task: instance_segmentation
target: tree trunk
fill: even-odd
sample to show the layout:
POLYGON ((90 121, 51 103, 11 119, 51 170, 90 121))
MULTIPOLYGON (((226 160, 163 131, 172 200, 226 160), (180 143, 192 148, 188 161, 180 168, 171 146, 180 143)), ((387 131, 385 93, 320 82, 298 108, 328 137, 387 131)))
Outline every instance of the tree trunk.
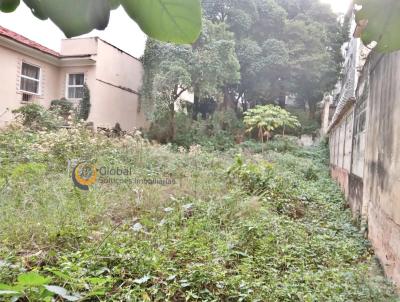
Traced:
POLYGON ((278 97, 279 106, 282 108, 286 108, 286 95, 282 94, 278 97))
POLYGON ((317 108, 316 103, 312 102, 309 102, 309 115, 310 119, 314 120, 316 116, 316 114, 317 108))
POLYGON ((169 133, 169 142, 170 142, 174 141, 176 134, 175 116, 175 110, 174 103, 173 103, 169 105, 169 113, 170 117, 169 126, 170 126, 169 133))
POLYGON ((197 117, 199 112, 200 104, 200 92, 197 86, 196 88, 195 86, 194 91, 194 100, 193 107, 192 118, 195 120, 197 120, 197 117))
POLYGON ((230 91, 228 86, 225 86, 224 89, 224 95, 222 107, 223 110, 232 109, 236 112, 237 112, 237 101, 234 95, 233 96, 231 91, 230 91))

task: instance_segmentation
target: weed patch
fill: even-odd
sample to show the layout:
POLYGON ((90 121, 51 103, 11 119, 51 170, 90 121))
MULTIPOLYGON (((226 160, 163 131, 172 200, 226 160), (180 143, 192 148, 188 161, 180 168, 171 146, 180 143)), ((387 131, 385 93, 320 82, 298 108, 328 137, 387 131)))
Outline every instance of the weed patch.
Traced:
POLYGON ((373 273, 374 264, 373 255, 367 242, 352 223, 350 212, 346 209, 341 192, 329 177, 324 146, 305 150, 292 145, 279 150, 270 149, 263 155, 256 153, 250 145, 225 152, 207 152, 199 147, 191 147, 189 151, 168 146, 155 146, 138 137, 130 136, 113 139, 93 134, 82 128, 54 131, 32 132, 13 126, 0 132, 0 230, 0 300, 29 301, 286 301, 396 301, 393 289, 380 274, 373 273), (120 184, 96 184, 87 192, 74 188, 66 161, 75 158, 86 159, 101 165, 133 167, 134 177, 174 177, 178 182, 170 186, 155 186, 120 184))

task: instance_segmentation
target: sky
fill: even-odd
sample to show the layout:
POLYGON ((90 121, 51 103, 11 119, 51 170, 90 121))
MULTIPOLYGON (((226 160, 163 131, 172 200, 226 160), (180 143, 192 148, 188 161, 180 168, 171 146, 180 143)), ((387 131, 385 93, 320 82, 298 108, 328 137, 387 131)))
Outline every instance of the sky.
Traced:
MULTIPOLYGON (((16 12, 10 14, 0 13, 0 25, 27 37, 47 47, 56 51, 60 51, 61 43, 61 39, 65 38, 64 34, 50 21, 42 21, 34 17, 27 6, 22 2, 16 12)), ((99 31, 95 30, 88 34, 84 35, 89 37, 98 36, 103 39, 135 57, 139 57, 143 54, 145 46, 146 36, 135 23, 127 15, 121 7, 116 10, 112 11, 109 26, 103 31, 99 31)), ((338 13, 346 12, 350 4, 351 0, 321 0, 322 2, 331 4, 333 10, 338 13)))
POLYGON ((320 1, 326 3, 330 4, 334 12, 340 13, 344 13, 347 12, 350 6, 350 2, 351 4, 352 0, 322 0, 320 1))

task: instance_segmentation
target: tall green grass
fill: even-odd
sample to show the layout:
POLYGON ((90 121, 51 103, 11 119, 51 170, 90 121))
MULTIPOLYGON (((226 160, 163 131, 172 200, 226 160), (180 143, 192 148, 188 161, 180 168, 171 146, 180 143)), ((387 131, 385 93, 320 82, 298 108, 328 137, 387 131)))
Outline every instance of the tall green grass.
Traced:
POLYGON ((396 301, 392 288, 375 268, 373 255, 367 242, 353 225, 339 189, 330 179, 325 165, 326 151, 321 147, 306 150, 285 142, 275 142, 264 155, 256 153, 252 145, 239 146, 227 152, 206 152, 196 145, 187 150, 152 145, 136 136, 113 139, 93 134, 80 127, 54 132, 34 133, 18 126, 0 131, 0 299, 10 300, 13 294, 1 295, 1 290, 12 288, 20 293, 14 295, 30 301, 49 301, 57 295, 44 287, 50 285, 60 286, 82 301, 350 301, 396 301), (74 188, 66 162, 72 159, 82 159, 111 167, 132 167, 136 178, 176 178, 176 185, 160 186, 117 184, 96 184, 87 192, 74 188), (27 285, 22 284, 27 272, 33 271, 46 278, 45 284, 27 285))

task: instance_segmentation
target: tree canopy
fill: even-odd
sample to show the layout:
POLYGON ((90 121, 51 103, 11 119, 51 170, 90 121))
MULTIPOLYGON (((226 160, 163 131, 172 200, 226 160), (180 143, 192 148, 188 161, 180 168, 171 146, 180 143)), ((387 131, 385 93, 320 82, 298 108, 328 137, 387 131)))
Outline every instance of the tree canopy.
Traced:
MULTIPOLYGON (((165 72, 160 67, 167 65, 180 69, 190 83, 190 91, 195 95, 195 105, 211 98, 223 108, 233 108, 239 116, 241 112, 258 105, 273 104, 285 105, 286 96, 293 95, 301 102, 308 105, 312 116, 315 112, 317 103, 322 100, 324 92, 333 89, 340 73, 342 60, 341 47, 348 37, 348 32, 344 31, 342 26, 328 5, 321 4, 318 0, 222 0, 218 1, 202 0, 203 13, 206 24, 200 37, 192 46, 190 52, 198 58, 194 61, 185 57, 187 53, 183 49, 173 55, 165 55, 177 49, 168 44, 148 42, 145 58, 145 83, 149 78, 164 77, 165 72), (203 42, 209 31, 216 28, 223 28, 225 37, 220 37, 211 44, 203 42), (162 56, 154 51, 154 47, 160 51, 164 48, 162 56), (152 52, 156 57, 151 60, 152 52), (148 63, 155 60, 157 64, 148 63)), ((143 90, 145 96, 156 87, 145 84, 143 90)), ((144 103, 153 100, 145 97, 144 103)))
POLYGON ((174 137, 174 114, 177 103, 184 92, 191 92, 202 98, 212 98, 218 95, 223 86, 236 84, 240 81, 239 63, 236 57, 233 34, 228 31, 224 23, 214 24, 208 20, 204 20, 202 33, 197 41, 192 46, 169 44, 149 39, 146 46, 145 53, 142 59, 145 69, 141 100, 148 114, 154 118, 167 113, 170 127, 170 139, 174 137))

